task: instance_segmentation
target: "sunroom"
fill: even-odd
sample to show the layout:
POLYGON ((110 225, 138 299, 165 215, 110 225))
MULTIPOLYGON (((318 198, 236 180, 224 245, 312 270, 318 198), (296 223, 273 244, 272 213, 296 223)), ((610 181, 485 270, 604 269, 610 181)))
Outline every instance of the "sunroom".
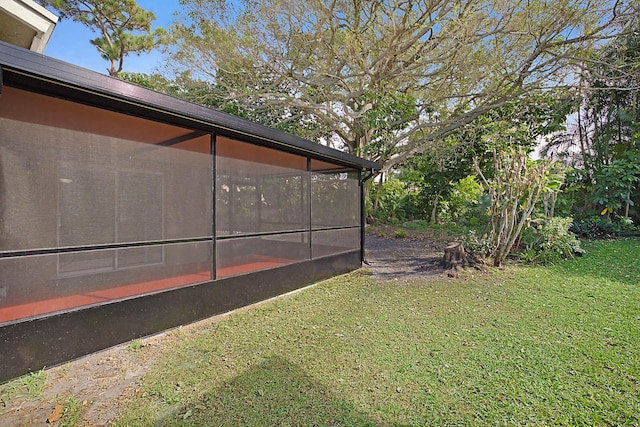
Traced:
POLYGON ((254 123, 192 104, 0 42, 1 91, 0 98, 0 355, 0 381, 122 343, 294 290, 320 279, 359 268, 363 257, 364 229, 363 183, 378 164, 254 123))

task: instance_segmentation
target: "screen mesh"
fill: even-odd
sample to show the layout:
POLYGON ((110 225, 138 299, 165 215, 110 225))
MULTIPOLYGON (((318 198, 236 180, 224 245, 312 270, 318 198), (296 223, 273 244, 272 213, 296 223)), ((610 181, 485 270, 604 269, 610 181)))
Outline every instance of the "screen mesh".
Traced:
POLYGON ((13 250, 202 237, 212 235, 211 160, 209 135, 195 135, 189 130, 83 106, 84 115, 76 116, 78 104, 29 93, 5 87, 0 113, 0 154, 2 222, 0 226, 0 250, 13 250), (111 121, 116 135, 88 133, 73 126, 88 113, 111 121), (34 103, 24 120, 18 120, 14 111, 8 108, 14 100, 19 105, 29 101, 34 103), (147 130, 142 141, 120 138, 127 135, 122 120, 138 135, 141 127, 147 130), (38 124, 30 122, 31 116, 40 116, 38 124))
MULTIPOLYGON (((171 288, 211 280, 213 260, 213 174, 210 134, 88 106, 4 86, 0 106, 0 322, 171 288)), ((302 156, 219 136, 216 141, 215 183, 216 259, 217 277, 239 274, 358 249, 360 219, 359 172, 302 156)))
POLYGON ((0 323, 86 305, 97 304, 211 280, 211 242, 195 242, 163 245, 149 248, 130 248, 43 255, 0 259, 0 323), (152 254, 164 254, 164 262, 148 263, 149 258, 145 256, 145 266, 140 261, 140 250, 149 250, 152 254), (116 270, 116 259, 135 261, 135 266, 122 265, 116 270), (57 268, 62 274, 55 275, 57 268))
POLYGON ((303 157, 218 136, 216 143, 216 232, 218 236, 250 234, 254 233, 304 230, 308 228, 309 221, 307 160, 303 157))
MULTIPOLYGON (((16 302, 16 296, 37 301, 44 295, 49 295, 46 301, 94 291, 132 285, 181 276, 190 277, 185 283, 210 279, 212 260, 212 176, 211 135, 200 132, 112 112, 5 86, 0 105, 0 250, 6 258, 0 260, 0 283, 6 296, 0 300, 0 308, 16 302), (24 251, 48 253, 42 256, 8 257, 24 251), (191 243, 172 243, 181 240, 198 240, 191 243)), ((146 292, 144 285, 139 287, 140 292, 146 292)))
POLYGON ((216 277, 220 278, 274 267, 310 259, 308 231, 304 233, 278 234, 266 236, 231 238, 233 239, 218 240, 216 244, 216 277))
POLYGON ((313 231, 312 236, 312 254, 313 258, 317 258, 341 253, 360 249, 360 228, 348 228, 345 229, 313 231))
POLYGON ((360 218, 359 176, 357 172, 346 170, 340 166, 318 161, 312 160, 311 165, 312 169, 311 184, 312 202, 312 225, 313 229, 331 227, 359 226, 360 218))

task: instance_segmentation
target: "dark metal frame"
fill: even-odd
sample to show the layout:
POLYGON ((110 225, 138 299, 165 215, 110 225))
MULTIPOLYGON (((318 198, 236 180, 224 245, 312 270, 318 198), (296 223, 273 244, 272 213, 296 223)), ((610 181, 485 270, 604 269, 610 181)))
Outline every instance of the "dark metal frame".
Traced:
MULTIPOLYGON (((28 372, 57 364, 140 337, 199 320, 296 289, 318 280, 359 268, 364 256, 364 235, 361 236, 361 249, 216 280, 216 245, 212 243, 212 281, 128 298, 5 323, 0 326, 0 383, 28 372)), ((307 157, 309 174, 311 158, 359 171, 360 197, 364 195, 364 183, 380 165, 303 139, 292 135, 175 98, 0 42, 0 100, 3 85, 10 86, 155 121, 190 128, 195 132, 211 134, 212 172, 212 237, 175 240, 172 244, 216 240, 215 218, 216 170, 216 136, 225 136, 307 157), (368 173, 363 180, 363 170, 368 173)), ((20 251, 0 254, 0 258, 81 251, 85 246, 20 251)), ((99 249, 150 245, 151 241, 137 243, 100 245, 99 249)), ((361 227, 364 231, 364 203, 361 199, 361 227)))

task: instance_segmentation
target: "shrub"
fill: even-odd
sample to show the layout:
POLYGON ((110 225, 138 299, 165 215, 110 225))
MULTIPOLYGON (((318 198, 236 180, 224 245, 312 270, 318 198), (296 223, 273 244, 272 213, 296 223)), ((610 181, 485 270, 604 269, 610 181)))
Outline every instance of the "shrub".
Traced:
POLYGON ((471 227, 482 227, 491 221, 490 215, 492 203, 491 196, 487 193, 481 195, 476 203, 470 206, 466 216, 460 219, 464 223, 471 227))
POLYGON ((415 191, 410 190, 405 183, 395 178, 390 178, 380 186, 374 184, 370 190, 370 200, 367 201, 369 207, 368 210, 373 217, 380 222, 394 224, 413 218, 417 215, 418 211, 415 199, 416 198, 415 191), (372 212, 373 200, 377 200, 377 209, 372 212))
POLYGON ((638 233, 638 229, 629 218, 621 217, 616 217, 616 222, 608 218, 596 217, 578 221, 574 221, 571 225, 570 230, 581 237, 591 239, 604 239, 622 235, 623 234, 633 234, 638 233))
POLYGON ((473 230, 472 230, 465 234, 462 238, 462 242, 465 250, 469 253, 476 257, 481 259, 485 259, 490 256, 493 252, 495 248, 495 243, 490 239, 486 236, 480 235, 473 230))
POLYGON ((612 237, 614 234, 614 227, 610 220, 600 219, 587 219, 580 221, 574 221, 570 227, 570 231, 581 237, 591 239, 599 239, 612 237))
POLYGON ((523 241, 527 247, 520 258, 526 261, 544 264, 557 262, 564 259, 571 258, 576 254, 582 255, 584 252, 576 235, 569 230, 573 221, 571 217, 555 217, 546 221, 534 228, 530 227, 523 235, 523 241))
POLYGON ((394 237, 397 238, 406 238, 408 237, 408 233, 406 230, 402 229, 397 229, 394 234, 394 237))
POLYGON ((482 188, 476 179, 476 175, 470 175, 455 183, 452 187, 447 198, 447 206, 452 220, 457 221, 463 219, 467 220, 474 217, 473 211, 480 202, 482 194, 482 188))

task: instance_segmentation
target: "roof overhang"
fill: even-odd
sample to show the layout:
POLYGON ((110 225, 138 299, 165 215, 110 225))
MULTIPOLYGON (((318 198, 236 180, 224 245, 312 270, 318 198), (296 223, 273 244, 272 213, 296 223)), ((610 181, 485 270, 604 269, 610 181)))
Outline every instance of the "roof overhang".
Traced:
POLYGON ((31 0, 0 0, 0 40, 40 53, 43 53, 58 20, 57 16, 39 4, 31 0))

